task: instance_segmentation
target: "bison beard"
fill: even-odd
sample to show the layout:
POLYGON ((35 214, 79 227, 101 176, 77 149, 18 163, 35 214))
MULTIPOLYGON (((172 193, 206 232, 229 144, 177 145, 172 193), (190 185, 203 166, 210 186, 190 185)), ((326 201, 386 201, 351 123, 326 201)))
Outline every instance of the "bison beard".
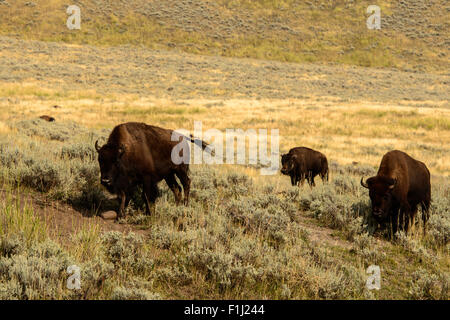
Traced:
MULTIPOLYGON (((182 163, 177 165, 172 162, 171 156, 172 148, 181 141, 172 141, 172 130, 162 128, 141 123, 130 122, 118 125, 112 131, 106 144, 100 148, 95 142, 95 147, 97 151, 101 174, 101 182, 111 194, 117 194, 119 202, 119 209, 118 218, 125 216, 125 208, 128 204, 133 193, 138 185, 142 185, 144 200, 147 214, 154 213, 155 202, 158 195, 157 183, 164 179, 174 194, 176 203, 180 203, 182 190, 175 177, 179 179, 183 187, 184 193, 184 204, 187 205, 189 201, 190 179, 188 175, 189 163, 182 163)), ((180 136, 184 140, 180 143, 187 143, 189 141, 201 145, 203 150, 208 149, 208 144, 203 141, 190 137, 180 136)))
POLYGON ((365 182, 361 178, 361 185, 369 190, 372 208, 372 216, 376 219, 378 223, 383 223, 391 221, 392 227, 392 234, 395 234, 399 228, 407 233, 410 225, 413 225, 418 205, 421 204, 424 229, 424 234, 426 231, 426 223, 429 217, 429 210, 431 198, 431 193, 430 174, 428 169, 425 164, 414 159, 402 151, 395 150, 387 153, 383 156, 377 175, 370 178, 365 182))

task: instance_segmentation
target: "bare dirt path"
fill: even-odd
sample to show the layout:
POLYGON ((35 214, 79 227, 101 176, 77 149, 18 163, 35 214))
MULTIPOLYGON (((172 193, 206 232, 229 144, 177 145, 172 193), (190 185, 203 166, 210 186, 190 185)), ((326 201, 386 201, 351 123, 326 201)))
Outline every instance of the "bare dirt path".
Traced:
POLYGON ((299 214, 298 219, 300 225, 306 229, 309 233, 309 239, 313 242, 319 244, 327 243, 327 245, 335 247, 340 247, 348 249, 352 248, 351 242, 342 239, 336 234, 337 232, 336 230, 325 227, 318 225, 317 220, 311 217, 308 217, 302 214, 299 214))
MULTIPOLYGON (((118 223, 113 220, 105 220, 98 216, 92 216, 90 217, 75 209, 71 206, 57 201, 47 201, 42 195, 21 193, 20 195, 15 194, 10 195, 15 202, 19 196, 19 206, 29 208, 31 207, 34 214, 45 222, 52 237, 64 243, 70 241, 79 231, 89 229, 97 229, 101 232, 116 231, 125 233, 132 232, 143 235, 147 235, 149 231, 138 229, 132 225, 124 223, 118 223)), ((5 199, 5 190, 0 191, 0 200, 2 203, 5 199)))
MULTIPOLYGON (((19 202, 22 207, 32 208, 33 213, 45 222, 51 237, 63 243, 67 243, 71 241, 74 235, 83 230, 96 229, 100 232, 116 231, 124 233, 132 232, 141 235, 146 236, 151 232, 128 223, 119 223, 114 220, 106 220, 98 216, 87 216, 69 205, 58 201, 48 201, 42 195, 22 193, 19 196, 20 200, 19 202)), ((299 223, 308 233, 310 241, 323 245, 324 243, 332 247, 351 248, 351 243, 342 239, 335 234, 336 230, 331 229, 318 225, 315 219, 299 213, 299 223)), ((0 190, 0 201, 5 201, 5 190, 0 190)), ((17 200, 17 194, 11 195, 13 200, 17 200)))

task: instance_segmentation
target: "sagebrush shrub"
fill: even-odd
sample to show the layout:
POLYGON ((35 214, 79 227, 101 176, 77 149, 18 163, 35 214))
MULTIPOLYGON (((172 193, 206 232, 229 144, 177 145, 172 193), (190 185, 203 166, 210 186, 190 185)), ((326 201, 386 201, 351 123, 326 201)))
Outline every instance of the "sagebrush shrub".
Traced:
POLYGON ((410 284, 410 288, 408 292, 409 298, 417 300, 426 300, 430 299, 435 300, 449 300, 449 287, 450 281, 448 274, 436 273, 431 273, 421 268, 414 272, 412 276, 412 280, 410 284))
POLYGON ((97 158, 97 153, 93 145, 89 144, 85 142, 77 142, 66 145, 63 145, 61 149, 61 158, 66 158, 71 159, 78 158, 82 160, 86 159, 87 160, 93 161, 97 158))
POLYGON ((0 295, 6 299, 60 299, 68 295, 63 286, 63 280, 67 278, 66 270, 71 261, 68 255, 56 244, 50 240, 40 243, 33 244, 30 248, 20 247, 16 245, 12 245, 12 241, 2 239, 2 248, 10 247, 15 249, 10 250, 8 255, 0 257, 0 295))
POLYGON ((11 124, 11 127, 17 129, 21 133, 31 137, 38 136, 45 138, 49 140, 66 141, 82 133, 86 133, 87 129, 74 122, 48 122, 44 120, 40 119, 32 119, 30 120, 24 120, 16 122, 11 124))
POLYGON ((0 142, 0 161, 2 178, 8 181, 28 187, 40 192, 48 193, 51 198, 68 202, 87 209, 94 209, 106 201, 105 192, 99 182, 99 168, 94 143, 96 139, 102 139, 107 133, 103 131, 92 131, 73 123, 67 122, 49 123, 40 119, 33 119, 10 124, 19 132, 14 134, 15 145, 11 146, 10 140, 0 142), (49 140, 45 141, 40 138, 36 139, 36 135, 49 140))
POLYGON ((124 236, 121 232, 111 231, 102 235, 101 240, 103 245, 102 249, 108 262, 111 262, 115 267, 128 270, 128 271, 136 273, 145 273, 150 272, 153 268, 154 261, 149 257, 148 252, 144 250, 143 245, 144 243, 142 237, 131 232, 124 236))
POLYGON ((160 295, 156 293, 150 292, 148 290, 135 288, 117 287, 113 290, 111 297, 112 300, 160 300, 161 296, 160 295))

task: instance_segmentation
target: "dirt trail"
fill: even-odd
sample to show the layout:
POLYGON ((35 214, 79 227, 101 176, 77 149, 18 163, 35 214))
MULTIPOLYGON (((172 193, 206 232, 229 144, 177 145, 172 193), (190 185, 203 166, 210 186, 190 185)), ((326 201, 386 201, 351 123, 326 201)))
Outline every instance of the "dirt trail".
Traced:
MULTIPOLYGON (((124 223, 117 223, 113 220, 105 220, 98 216, 92 216, 90 217, 75 209, 71 206, 57 201, 47 201, 43 196, 36 194, 31 195, 23 193, 19 195, 20 198, 19 202, 22 207, 32 208, 34 214, 45 222, 52 237, 64 243, 70 241, 72 237, 82 230, 88 228, 98 228, 99 232, 117 231, 125 233, 132 232, 143 235, 148 234, 148 231, 139 229, 132 225, 124 223)), ((0 200, 2 203, 5 199, 5 192, 0 190, 0 200)), ((17 198, 17 194, 11 195, 14 202, 17 198)))
MULTIPOLYGON (((134 225, 126 223, 118 223, 113 220, 105 220, 99 216, 87 216, 69 205, 58 201, 47 201, 42 195, 36 194, 20 194, 20 202, 21 206, 25 205, 32 208, 35 215, 46 222, 51 237, 63 243, 68 243, 78 232, 87 228, 98 229, 101 233, 111 231, 116 231, 124 233, 132 232, 144 236, 149 235, 150 230, 142 229, 134 225)), ((299 212, 299 225, 308 232, 310 240, 321 245, 325 243, 331 247, 340 247, 350 249, 351 243, 340 238, 334 234, 335 230, 317 225, 317 221, 312 218, 303 215, 299 212)), ((0 201, 5 201, 5 192, 0 190, 0 201)), ((13 199, 17 200, 17 195, 12 195, 13 199)))
POLYGON ((335 235, 336 231, 332 229, 324 227, 318 225, 316 219, 300 214, 298 220, 299 218, 299 224, 306 229, 309 233, 309 239, 313 242, 319 245, 325 243, 330 246, 335 247, 335 246, 350 249, 352 248, 352 244, 348 241, 346 241, 335 235))

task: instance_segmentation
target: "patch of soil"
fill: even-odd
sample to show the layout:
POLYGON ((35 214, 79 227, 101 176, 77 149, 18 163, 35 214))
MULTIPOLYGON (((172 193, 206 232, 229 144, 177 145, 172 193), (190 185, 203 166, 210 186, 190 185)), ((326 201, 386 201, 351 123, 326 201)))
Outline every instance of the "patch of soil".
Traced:
POLYGON ((317 225, 317 220, 313 218, 300 214, 298 218, 300 223, 309 233, 309 238, 311 242, 324 244, 322 243, 326 242, 329 246, 336 247, 342 247, 348 249, 352 249, 352 244, 348 241, 344 240, 333 234, 337 231, 332 229, 331 229, 317 225))
MULTIPOLYGON (((44 199, 43 196, 36 194, 20 194, 20 206, 32 207, 35 215, 46 222, 50 233, 49 236, 63 243, 69 242, 74 234, 86 228, 98 228, 100 232, 117 231, 125 233, 131 232, 145 236, 149 231, 139 229, 132 225, 119 223, 113 220, 105 220, 98 216, 89 217, 69 205, 55 201, 50 202, 44 199)), ((5 201, 5 190, 0 191, 0 201, 5 201)), ((11 195, 15 201, 18 195, 11 195)))

